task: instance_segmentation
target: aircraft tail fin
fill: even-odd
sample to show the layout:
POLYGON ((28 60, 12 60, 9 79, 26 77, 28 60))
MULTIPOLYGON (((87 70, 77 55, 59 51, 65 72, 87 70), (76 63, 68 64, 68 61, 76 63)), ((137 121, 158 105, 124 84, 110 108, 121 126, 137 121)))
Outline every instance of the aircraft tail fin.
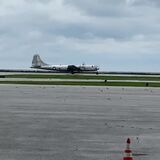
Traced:
POLYGON ((38 54, 37 54, 33 56, 32 65, 33 68, 38 67, 44 66, 47 65, 47 64, 43 62, 38 54))

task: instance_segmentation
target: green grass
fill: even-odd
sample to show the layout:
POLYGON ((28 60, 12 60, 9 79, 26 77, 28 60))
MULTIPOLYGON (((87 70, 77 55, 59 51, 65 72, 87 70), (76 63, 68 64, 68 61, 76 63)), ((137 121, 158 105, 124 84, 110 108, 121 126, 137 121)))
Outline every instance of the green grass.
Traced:
POLYGON ((106 80, 104 79, 109 80, 131 80, 148 81, 160 81, 160 77, 153 77, 137 76, 109 76, 93 75, 77 75, 79 74, 72 75, 68 74, 64 75, 58 75, 48 74, 44 75, 40 74, 20 74, 14 75, 14 74, 12 75, 5 75, 6 78, 32 78, 36 79, 34 78, 49 79, 77 79, 92 80, 90 79, 95 80, 106 80))
MULTIPOLYGON (((83 82, 77 81, 0 81, 0 84, 20 84, 37 85, 72 85, 76 86, 74 85, 81 86, 122 86, 139 87, 145 87, 146 85, 146 83, 142 82, 106 82, 108 83, 102 82, 85 82, 81 81, 83 82)), ((149 83, 149 87, 160 87, 160 83, 149 83)))
POLYGON ((1 79, 0 84, 24 84, 43 85, 69 85, 88 86, 128 86, 143 87, 147 87, 145 82, 141 82, 143 81, 147 81, 149 84, 149 87, 160 87, 160 83, 153 82, 148 82, 150 81, 160 81, 160 75, 159 77, 149 76, 150 77, 144 76, 114 76, 106 75, 108 76, 102 75, 91 75, 73 74, 75 75, 67 74, 15 74, 11 75, 4 75, 5 77, 4 79, 1 79), (122 80, 120 81, 127 80, 137 80, 140 82, 113 82, 107 81, 105 84, 104 80, 122 80), (41 80, 37 81, 35 79, 59 79, 63 79, 63 81, 46 81, 41 80), (6 78, 17 78, 17 80, 12 81, 5 79, 6 78), (28 78, 28 80, 22 81, 24 80, 18 80, 18 78, 28 78), (85 81, 88 80, 102 80, 101 82, 99 81, 85 81), (69 81, 65 81, 65 79, 72 79, 69 81), (29 79, 33 79, 35 80, 33 81, 29 79), (78 81, 79 80, 85 80, 83 81, 78 81), (77 81, 73 81, 76 79, 77 81))

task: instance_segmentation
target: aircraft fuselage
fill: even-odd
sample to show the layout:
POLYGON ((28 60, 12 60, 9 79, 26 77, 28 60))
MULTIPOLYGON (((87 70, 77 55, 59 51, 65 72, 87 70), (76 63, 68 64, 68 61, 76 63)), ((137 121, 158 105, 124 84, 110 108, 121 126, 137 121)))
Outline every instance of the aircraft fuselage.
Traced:
POLYGON ((39 55, 34 55, 32 62, 32 67, 30 68, 34 68, 47 70, 51 70, 63 72, 72 72, 70 73, 79 72, 95 71, 97 71, 99 70, 99 67, 95 65, 84 65, 86 64, 78 65, 51 65, 44 63, 41 59, 39 55))

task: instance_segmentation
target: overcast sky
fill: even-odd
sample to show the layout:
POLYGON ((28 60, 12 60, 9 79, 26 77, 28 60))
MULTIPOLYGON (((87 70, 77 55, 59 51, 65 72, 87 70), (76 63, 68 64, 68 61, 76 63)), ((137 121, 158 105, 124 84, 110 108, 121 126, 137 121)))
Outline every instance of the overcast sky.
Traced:
POLYGON ((84 62, 87 64, 97 64, 102 70, 113 71, 147 71, 160 72, 160 0, 0 0, 0 68, 30 68, 33 54, 39 54, 46 63, 53 64, 80 64, 84 62))

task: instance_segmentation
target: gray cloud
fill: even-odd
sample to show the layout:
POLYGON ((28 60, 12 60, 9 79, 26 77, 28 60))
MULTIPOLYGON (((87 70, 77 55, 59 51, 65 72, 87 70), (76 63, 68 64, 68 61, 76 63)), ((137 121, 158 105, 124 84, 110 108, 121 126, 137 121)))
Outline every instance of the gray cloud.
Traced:
POLYGON ((93 1, 91 0, 86 0, 88 1, 83 0, 79 1, 70 0, 66 0, 65 3, 68 4, 72 5, 81 10, 83 12, 81 13, 88 14, 94 16, 102 16, 115 17, 126 16, 130 16, 132 14, 128 9, 126 3, 126 1, 124 0, 116 1, 118 0, 95 0, 93 4, 93 1))
MULTIPOLYGON (((14 68, 19 66, 26 67, 30 66, 32 55, 37 52, 42 55, 45 59, 51 63, 76 63, 88 62, 89 63, 98 63, 103 68, 108 68, 109 63, 113 64, 109 69, 119 67, 123 66, 125 59, 133 63, 131 59, 137 60, 142 59, 147 63, 143 65, 146 67, 150 58, 155 56, 155 61, 158 65, 157 59, 160 58, 159 52, 160 48, 160 21, 159 23, 160 13, 158 6, 160 1, 153 0, 152 3, 148 0, 95 0, 94 2, 90 0, 25 0, 0 0, 0 50, 0 58, 1 60, 0 67, 14 68), (114 61, 115 57, 121 61, 114 61)), ((131 68, 134 70, 134 63, 131 68)), ((139 63, 139 68, 143 68, 139 63)))
POLYGON ((129 4, 130 3, 131 5, 135 5, 148 6, 156 6, 156 7, 160 5, 160 1, 158 0, 127 0, 129 4))

